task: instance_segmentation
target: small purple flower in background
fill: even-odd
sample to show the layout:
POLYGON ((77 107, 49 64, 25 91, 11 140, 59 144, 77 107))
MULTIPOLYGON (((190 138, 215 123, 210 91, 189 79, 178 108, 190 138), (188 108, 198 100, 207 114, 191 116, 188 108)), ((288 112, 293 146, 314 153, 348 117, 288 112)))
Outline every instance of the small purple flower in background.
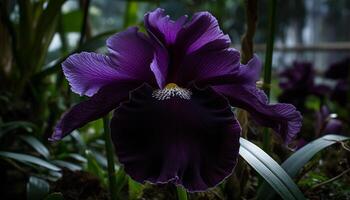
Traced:
POLYGON ((325 77, 332 79, 337 80, 336 86, 335 87, 332 91, 331 95, 331 99, 336 102, 341 106, 346 106, 347 102, 348 102, 347 95, 349 86, 350 72, 350 58, 347 58, 339 62, 337 62, 331 65, 330 66, 325 73, 325 77))
POLYGON ((281 80, 279 84, 283 91, 278 98, 280 102, 290 103, 294 105, 303 112, 305 109, 305 102, 308 95, 314 95, 322 98, 329 93, 329 87, 325 85, 317 85, 314 83, 315 77, 315 72, 312 64, 307 62, 294 62, 292 67, 287 69, 280 74, 281 80))
POLYGON ((339 62, 333 63, 332 66, 331 64, 327 70, 326 69, 325 76, 326 78, 335 79, 343 79, 343 80, 347 79, 349 75, 350 65, 350 58, 347 58, 339 62))
POLYGON ((265 94, 255 86, 259 76, 261 64, 256 55, 245 65, 239 63, 240 52, 230 47, 230 38, 220 30, 217 20, 208 12, 197 12, 189 21, 185 15, 174 22, 160 8, 145 15, 145 24, 147 35, 132 27, 109 38, 107 42, 109 53, 105 55, 84 52, 72 55, 63 63, 64 73, 70 84, 73 92, 91 97, 86 101, 79 103, 65 113, 55 128, 51 140, 59 140, 74 130, 89 122, 100 118, 115 109, 110 125, 112 137, 119 161, 123 164, 126 172, 135 180, 141 182, 161 183, 170 182, 182 185, 190 191, 201 191, 218 184, 226 177, 231 174, 237 161, 241 128, 232 111, 231 106, 242 108, 248 111, 258 124, 272 128, 287 144, 296 136, 301 126, 301 116, 294 106, 287 104, 279 104, 269 105, 265 94))
POLYGON ((316 119, 315 124, 316 136, 319 137, 320 135, 329 134, 341 134, 344 130, 344 126, 342 122, 338 119, 337 118, 337 114, 333 113, 331 113, 327 106, 322 106, 320 110, 321 111, 316 112, 316 119))

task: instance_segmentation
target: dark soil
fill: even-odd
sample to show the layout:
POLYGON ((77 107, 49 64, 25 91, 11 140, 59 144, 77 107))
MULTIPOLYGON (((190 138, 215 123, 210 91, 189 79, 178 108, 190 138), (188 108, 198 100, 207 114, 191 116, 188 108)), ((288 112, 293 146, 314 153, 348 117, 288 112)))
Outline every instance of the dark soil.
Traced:
POLYGON ((63 194, 65 200, 108 200, 108 194, 106 190, 102 187, 100 182, 98 178, 86 172, 81 171, 77 171, 63 170, 63 176, 57 182, 53 183, 52 192, 59 192, 63 194))

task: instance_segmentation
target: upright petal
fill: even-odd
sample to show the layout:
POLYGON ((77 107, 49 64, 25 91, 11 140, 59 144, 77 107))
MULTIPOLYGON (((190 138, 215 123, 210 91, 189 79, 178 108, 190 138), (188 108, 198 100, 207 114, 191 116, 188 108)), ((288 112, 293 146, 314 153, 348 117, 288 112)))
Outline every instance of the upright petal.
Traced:
POLYGON ((116 110, 111 122, 112 137, 119 160, 124 166, 127 173, 138 182, 148 181, 154 183, 160 183, 171 182, 182 185, 190 191, 200 191, 216 185, 231 173, 237 160, 239 146, 240 126, 234 117, 226 99, 209 88, 201 91, 193 87, 191 99, 183 99, 179 97, 173 97, 169 99, 161 100, 152 97, 153 89, 148 86, 144 85, 133 92, 129 101, 116 110))
POLYGON ((104 55, 93 53, 83 52, 78 54, 74 54, 68 57, 62 64, 63 71, 71 87, 72 91, 80 95, 92 96, 103 86, 118 80, 128 79, 128 77, 116 69, 114 67, 112 62, 110 58, 104 55))
POLYGON ((280 103, 274 104, 268 104, 266 96, 263 91, 259 89, 254 86, 244 85, 240 85, 235 85, 214 86, 214 89, 228 98, 232 106, 238 107, 247 110, 255 121, 259 124, 268 127, 272 128, 282 138, 286 144, 290 143, 295 137, 300 130, 302 123, 302 118, 301 114, 297 111, 293 105, 280 103))
POLYGON ((146 14, 144 20, 145 25, 147 30, 150 34, 158 39, 165 45, 173 44, 175 42, 177 34, 187 20, 187 16, 183 16, 178 19, 175 21, 171 20, 169 16, 164 14, 165 13, 164 9, 157 8, 157 9, 153 11, 146 14))
POLYGON ((161 45, 155 42, 154 44, 155 50, 154 56, 151 64, 150 67, 155 76, 159 88, 163 88, 167 82, 168 73, 169 57, 167 50, 161 45))
POLYGON ((210 46, 214 46, 219 47, 223 49, 228 48, 231 42, 229 36, 224 34, 220 28, 217 19, 208 12, 200 12, 194 14, 191 21, 185 24, 183 28, 180 30, 176 39, 176 46, 186 52, 187 55, 201 48, 210 43, 210 46))
POLYGON ((144 33, 138 32, 138 27, 131 27, 124 31, 116 34, 110 37, 107 41, 107 46, 109 50, 109 55, 114 64, 122 71, 135 79, 142 80, 147 82, 153 85, 155 81, 154 75, 151 70, 150 65, 153 59, 154 55, 154 49, 151 43, 144 33))
POLYGON ((102 87, 97 93, 87 100, 80 103, 72 107, 69 111, 64 114, 55 127, 54 132, 50 139, 52 141, 56 141, 61 139, 67 135, 74 130, 81 127, 87 123, 98 119, 104 116, 113 109, 114 109, 119 105, 122 100, 127 100, 130 91, 136 88, 141 83, 133 82, 116 82, 102 87))

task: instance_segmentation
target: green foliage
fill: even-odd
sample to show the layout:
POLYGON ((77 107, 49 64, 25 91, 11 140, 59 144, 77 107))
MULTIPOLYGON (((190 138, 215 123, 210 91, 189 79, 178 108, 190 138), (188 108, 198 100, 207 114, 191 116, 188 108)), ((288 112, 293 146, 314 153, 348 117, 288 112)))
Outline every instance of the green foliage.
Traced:
POLYGON ((33 200, 44 199, 45 196, 49 193, 50 187, 49 183, 46 181, 42 179, 38 178, 34 176, 31 176, 27 184, 27 199, 29 200, 33 200))
POLYGON ((242 138, 240 140, 241 147, 239 152, 242 157, 262 176, 274 189, 282 198, 286 200, 297 199, 305 199, 305 198, 297 186, 290 177, 280 165, 275 161, 271 157, 258 147, 252 143, 242 138))
POLYGON ((40 167, 41 167, 54 171, 58 171, 62 170, 58 167, 44 160, 40 159, 40 158, 25 154, 16 153, 10 152, 0 151, 0 157, 4 158, 13 159, 19 162, 21 162, 25 164, 34 164, 40 167))
POLYGON ((181 186, 177 186, 177 190, 178 200, 187 200, 188 199, 186 190, 182 187, 181 186))
MULTIPOLYGON (((326 135, 314 141, 309 143, 291 155, 287 160, 283 162, 281 166, 292 178, 296 176, 299 171, 304 167, 311 158, 315 156, 315 154, 333 144, 346 140, 350 139, 349 137, 347 137, 339 135, 326 135)), ((274 196, 274 192, 270 186, 265 182, 260 188, 258 197, 262 199, 272 199, 274 196)), ((303 183, 310 183, 310 181, 307 181, 303 183)))
POLYGON ((48 195, 45 199, 46 200, 64 200, 63 195, 61 193, 55 192, 57 193, 52 193, 48 195))

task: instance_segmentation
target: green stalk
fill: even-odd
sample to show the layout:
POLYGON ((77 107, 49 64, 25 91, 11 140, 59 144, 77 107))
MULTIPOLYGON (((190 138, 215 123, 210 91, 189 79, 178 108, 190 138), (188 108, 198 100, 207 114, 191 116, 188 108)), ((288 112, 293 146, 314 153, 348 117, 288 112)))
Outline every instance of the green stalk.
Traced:
MULTIPOLYGON (((269 100, 270 98, 270 88, 271 82, 272 62, 273 54, 274 42, 275 32, 274 34, 275 28, 276 4, 276 0, 269 0, 268 7, 269 20, 268 31, 268 35, 266 49, 265 63, 264 70, 264 90, 269 100)), ((269 153, 271 150, 271 140, 269 130, 268 128, 265 128, 263 135, 264 135, 263 140, 263 148, 265 152, 269 153)))
POLYGON ((177 190, 178 200, 186 200, 188 199, 186 190, 181 186, 177 186, 177 190))
POLYGON ((105 145, 107 157, 108 171, 109 185, 110 199, 113 200, 117 200, 117 191, 116 176, 114 164, 115 164, 114 159, 114 153, 113 146, 111 138, 109 123, 110 123, 109 117, 107 114, 104 118, 103 116, 104 134, 105 145))

